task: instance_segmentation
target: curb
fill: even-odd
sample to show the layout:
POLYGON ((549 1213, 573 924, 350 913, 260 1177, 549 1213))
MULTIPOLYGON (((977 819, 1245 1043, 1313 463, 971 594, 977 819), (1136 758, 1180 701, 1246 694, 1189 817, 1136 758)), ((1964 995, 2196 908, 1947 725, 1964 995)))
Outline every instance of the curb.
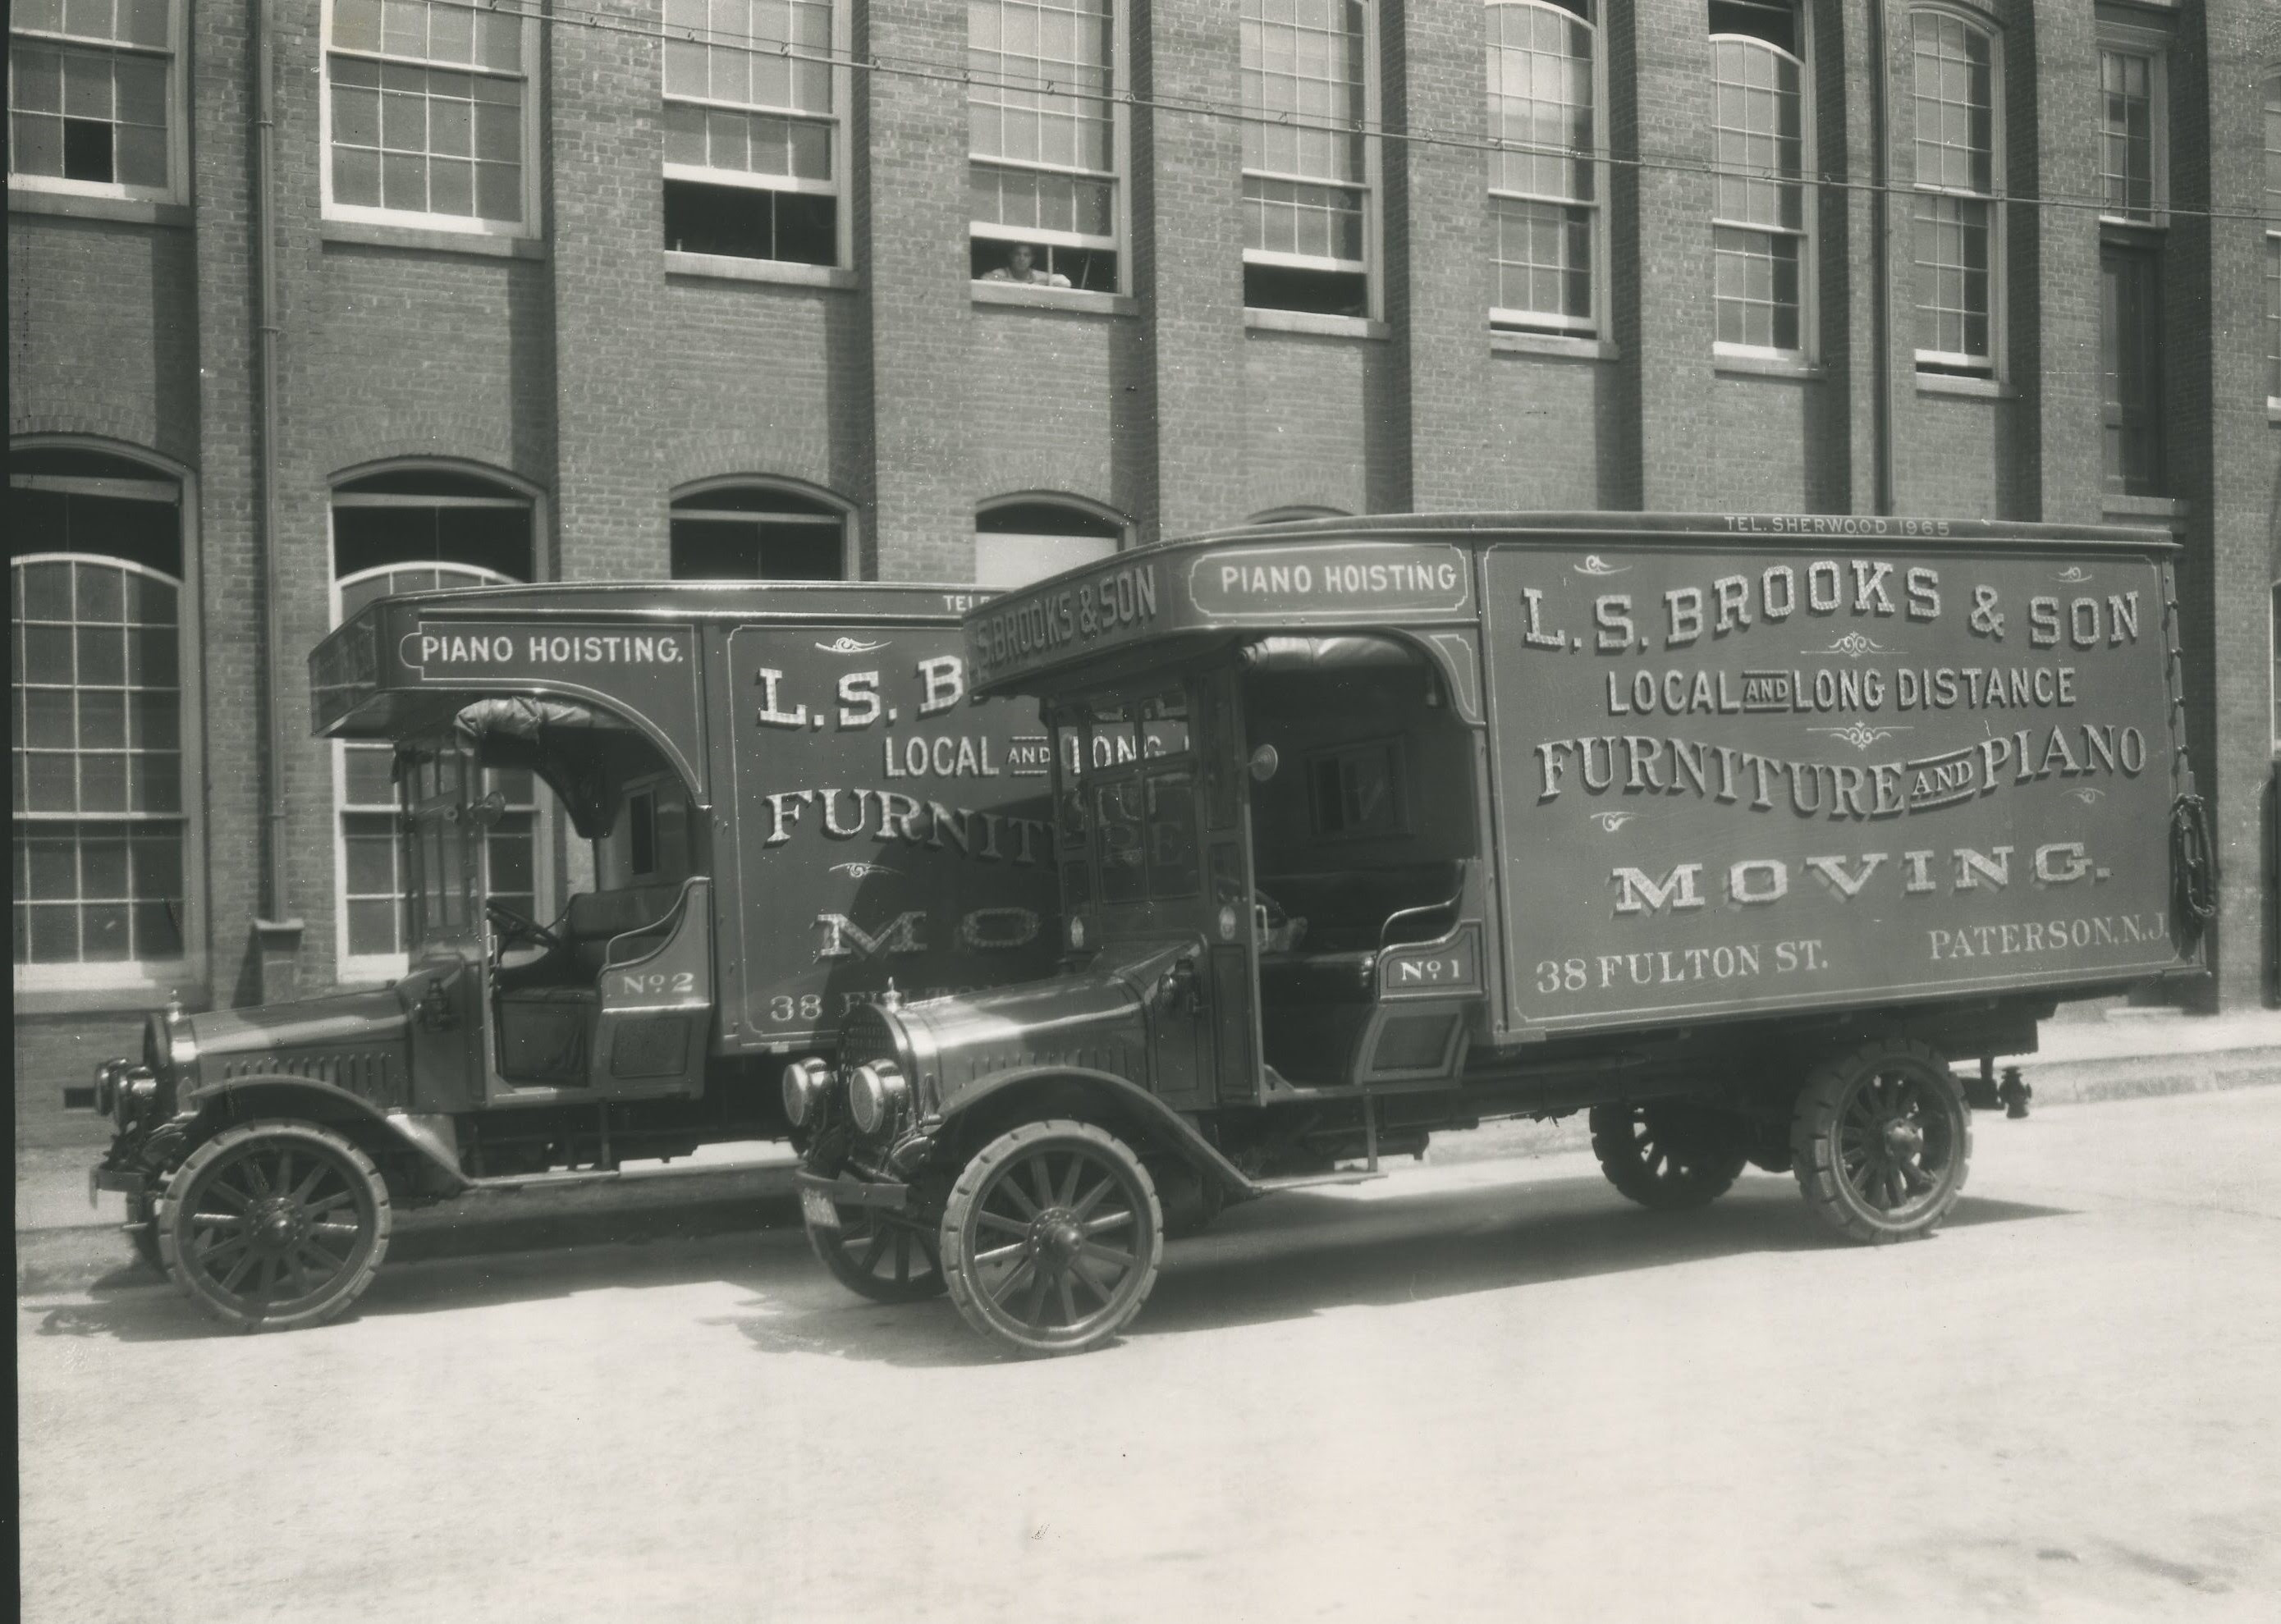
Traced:
MULTIPOLYGON (((479 1189, 458 1199, 398 1211, 390 1263, 776 1229, 799 1225, 792 1162, 746 1165, 636 1170, 603 1178, 557 1175, 479 1189)), ((2035 1109, 2281 1084, 2281 1046, 2198 1052, 2051 1060, 2028 1056, 2014 1062, 2035 1091, 2035 1109)), ((18 1294, 72 1290, 103 1282, 119 1288, 165 1284, 135 1264, 116 1220, 108 1218, 18 1229, 18 1294)), ((1580 1151, 1590 1142, 1585 1114, 1580 1111, 1555 1121, 1508 1120, 1440 1139, 1425 1154, 1427 1165, 1445 1166, 1580 1151)))

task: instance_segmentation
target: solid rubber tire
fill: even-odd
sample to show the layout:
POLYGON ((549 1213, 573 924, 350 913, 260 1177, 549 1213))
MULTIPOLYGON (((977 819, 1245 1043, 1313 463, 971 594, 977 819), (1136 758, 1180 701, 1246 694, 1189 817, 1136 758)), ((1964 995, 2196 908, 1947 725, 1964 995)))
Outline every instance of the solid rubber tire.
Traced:
POLYGON ((1605 1105, 1592 1108, 1589 1115, 1593 1148, 1604 1175, 1620 1194, 1641 1205, 1658 1211, 1686 1210, 1705 1206, 1731 1188, 1748 1160, 1738 1128, 1728 1146, 1700 1148, 1699 1153, 1687 1157, 1684 1172, 1677 1177, 1651 1172, 1643 1163, 1633 1128, 1635 1119, 1676 1108, 1703 1111, 1711 1121, 1710 1109, 1684 1101, 1658 1101, 1641 1105, 1605 1105))
POLYGON ((1971 1153, 1971 1112, 1945 1057, 1930 1046, 1917 1040, 1886 1038, 1869 1040, 1849 1054, 1819 1066, 1810 1073, 1795 1107, 1792 1128, 1793 1171, 1805 1201, 1819 1218, 1846 1238, 1869 1244, 1885 1244, 1929 1235, 1952 1211, 1966 1184, 1971 1153), (1849 1095, 1867 1074, 1888 1065, 1913 1072, 1937 1091, 1950 1117, 1954 1140, 1949 1165, 1937 1199, 1903 1222, 1895 1222, 1863 1203, 1837 1169, 1838 1128, 1849 1095))
POLYGON ((371 1159, 342 1135, 313 1122, 270 1118, 228 1129, 198 1145, 171 1175, 158 1202, 156 1230, 166 1272, 204 1313, 233 1329, 247 1333, 298 1329, 321 1324, 340 1315, 365 1293, 385 1256, 392 1231, 392 1208, 386 1184, 371 1159), (366 1209, 359 1214, 360 1235, 347 1264, 320 1298, 287 1314, 251 1313, 203 1288, 204 1272, 184 1265, 180 1226, 185 1203, 208 1169, 249 1141, 282 1138, 324 1151, 362 1190, 366 1209))
POLYGON ((1162 1208, 1152 1179, 1136 1155, 1123 1141, 1094 1125, 1073 1120, 1047 1119, 1018 1125, 985 1146, 961 1171, 947 1202, 939 1232, 941 1264, 951 1299, 971 1329, 1002 1350, 1027 1357, 1067 1356, 1092 1350, 1119 1334, 1143 1307, 1157 1279, 1164 1243, 1162 1208), (1130 1189, 1140 1197, 1146 1215, 1146 1256, 1135 1258, 1140 1280, 1128 1294, 1121 1282, 1119 1311, 1080 1338, 1060 1342, 1019 1337, 994 1319, 980 1301, 983 1292, 976 1268, 969 1261, 966 1228, 998 1172, 1013 1162, 1049 1147, 1056 1141, 1079 1141, 1121 1167, 1130 1189))

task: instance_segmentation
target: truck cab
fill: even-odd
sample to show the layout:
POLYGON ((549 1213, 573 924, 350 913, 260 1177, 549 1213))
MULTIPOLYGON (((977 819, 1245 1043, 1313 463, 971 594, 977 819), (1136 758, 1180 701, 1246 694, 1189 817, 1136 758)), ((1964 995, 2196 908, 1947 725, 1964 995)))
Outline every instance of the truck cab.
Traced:
POLYGON ((1030 587, 969 614, 968 647, 978 690, 1035 697, 1050 733, 1063 956, 1057 975, 1032 984, 852 1011, 835 1067, 804 1062, 785 1074, 785 1110, 808 1135, 803 1208, 819 1254, 893 1252, 901 1301, 945 1289, 976 1331, 1016 1354, 1079 1351, 1113 1337, 1146 1301, 1164 1235, 1293 1182, 1374 1174, 1383 1156, 1423 1153, 1431 1131, 1589 1110, 1597 1154, 1620 1194, 1666 1210, 1714 1199, 1749 1165, 1796 1173, 1811 1209, 1848 1238, 1878 1243, 1930 1233, 1955 1205, 1969 1159, 1971 1103, 1996 1104, 1993 1057, 2030 1051, 2054 1002, 2198 971, 2208 875, 2188 860, 2197 814, 2172 684, 2168 542, 2135 533, 1909 521, 1838 557, 1802 522, 1686 515, 1481 515, 1309 522, 1165 544, 1030 587), (1959 1079, 1951 1057, 1979 1056, 1981 1079, 1959 1079), (2004 739, 1972 709, 2003 706, 2004 739))

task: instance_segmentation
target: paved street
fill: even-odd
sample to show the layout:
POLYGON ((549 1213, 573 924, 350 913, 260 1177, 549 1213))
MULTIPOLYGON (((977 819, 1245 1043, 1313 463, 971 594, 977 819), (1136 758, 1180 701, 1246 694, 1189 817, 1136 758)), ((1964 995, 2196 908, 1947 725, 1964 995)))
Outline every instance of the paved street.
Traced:
POLYGON ((1823 1241, 1787 1179, 1754 1174, 1708 1211, 1666 1219, 1627 1207, 1578 1155, 1423 1169, 1363 1187, 1280 1196, 1179 1246, 1133 1337, 1085 1359, 1018 1365, 991 1358, 946 1304, 879 1310, 844 1295, 788 1231, 428 1262, 386 1269, 353 1320, 316 1332, 247 1340, 209 1335, 168 1288, 111 1282, 19 1302, 24 1607, 35 1620, 305 1619, 1444 1619, 2276 1618, 2281 1608, 2281 1087, 2052 1110, 2022 1125, 1981 1114, 1972 1183, 1950 1226, 1930 1242, 1873 1252, 1823 1241))

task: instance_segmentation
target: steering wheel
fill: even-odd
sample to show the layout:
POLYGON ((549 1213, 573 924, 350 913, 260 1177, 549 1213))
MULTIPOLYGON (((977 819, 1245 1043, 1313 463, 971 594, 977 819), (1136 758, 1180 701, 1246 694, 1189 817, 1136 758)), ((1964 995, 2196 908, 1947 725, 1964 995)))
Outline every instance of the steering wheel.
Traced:
POLYGON ((485 899, 485 916, 503 927, 501 945, 502 950, 520 940, 535 942, 551 950, 560 950, 564 945, 561 938, 550 929, 494 900, 485 899))

